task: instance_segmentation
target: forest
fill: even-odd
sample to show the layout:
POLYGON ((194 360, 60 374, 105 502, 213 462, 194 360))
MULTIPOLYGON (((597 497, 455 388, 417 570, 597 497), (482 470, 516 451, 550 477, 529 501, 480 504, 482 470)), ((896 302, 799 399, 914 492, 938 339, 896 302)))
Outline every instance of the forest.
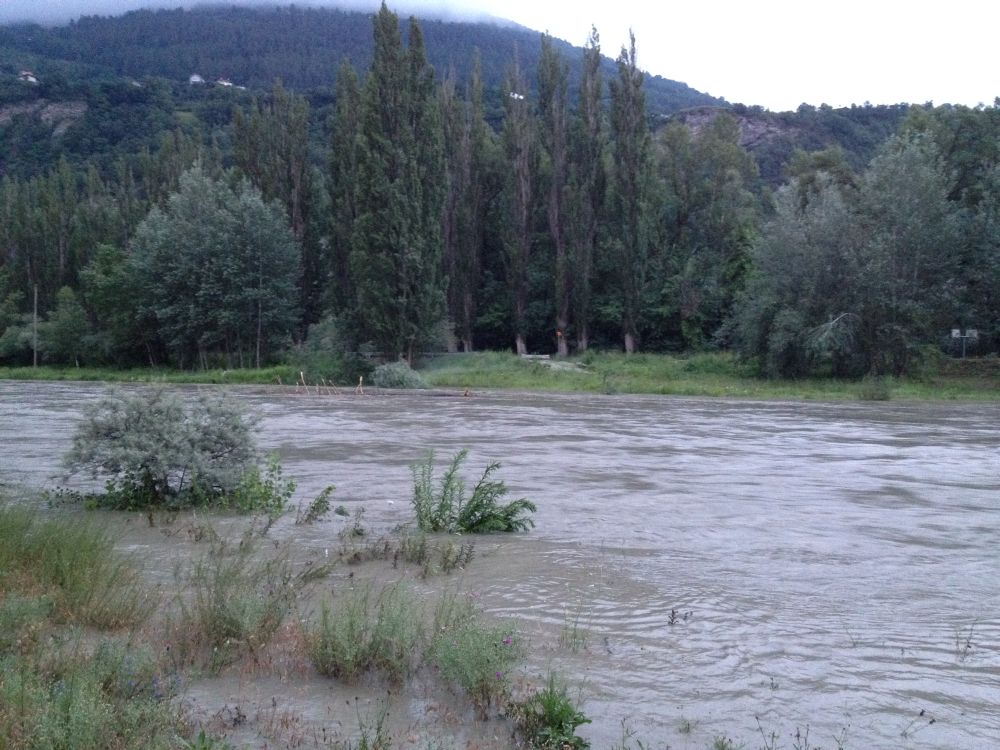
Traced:
POLYGON ((495 45, 440 66, 431 44, 449 45, 438 23, 403 22, 384 6, 365 21, 371 54, 329 62, 291 65, 285 48, 232 62, 240 38, 254 51, 265 44, 263 11, 220 11, 231 31, 211 56, 212 39, 192 36, 200 11, 143 12, 122 17, 143 40, 159 28, 160 44, 122 46, 103 33, 115 19, 88 19, 51 31, 0 28, 0 363, 247 368, 277 361, 304 362, 324 377, 345 378, 357 357, 412 360, 426 351, 500 349, 568 355, 594 348, 639 351, 733 350, 768 376, 905 374, 930 351, 954 352, 953 329, 978 335, 963 341, 978 355, 1000 348, 1000 108, 955 106, 809 107, 778 114, 723 102, 687 89, 667 106, 663 86, 639 69, 636 39, 609 62, 595 29, 582 50, 537 34, 530 50, 515 42, 500 66, 495 45), (765 124, 777 136, 750 143, 752 123, 765 124), (155 56, 177 60, 177 70, 161 69, 155 56), (87 54, 85 42, 107 50, 104 56, 87 54), (18 76, 31 65, 36 83, 18 76), (208 83, 187 82, 200 69, 208 83))

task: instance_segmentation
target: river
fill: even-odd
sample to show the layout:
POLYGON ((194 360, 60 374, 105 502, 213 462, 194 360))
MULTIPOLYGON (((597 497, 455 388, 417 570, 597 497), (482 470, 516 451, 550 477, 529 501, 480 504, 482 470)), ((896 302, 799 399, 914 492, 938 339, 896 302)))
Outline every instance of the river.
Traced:
MULTIPOLYGON (((299 480, 299 497, 309 499, 327 484, 336 484, 334 502, 365 509, 365 523, 385 531, 410 520, 411 465, 433 448, 441 463, 461 448, 469 448, 468 479, 495 458, 512 493, 537 502, 536 528, 526 535, 484 538, 461 582, 494 615, 516 617, 535 647, 528 669, 539 675, 552 668, 569 679, 593 723, 580 729, 601 749, 621 740, 623 722, 652 747, 703 748, 720 735, 764 747, 774 732, 781 747, 799 745, 808 726, 810 748, 1000 748, 1000 404, 879 402, 799 403, 628 396, 516 393, 352 395, 241 387, 232 391, 261 415, 259 445, 280 454, 286 474, 299 480), (574 624, 582 635, 575 649, 558 642, 574 624)), ((84 404, 105 392, 98 384, 0 382, 0 481, 36 486, 60 484, 59 467, 84 404)), ((330 545, 331 526, 306 529, 282 522, 274 533, 310 550, 330 545)), ((155 560, 170 543, 148 535, 136 544, 155 560)))

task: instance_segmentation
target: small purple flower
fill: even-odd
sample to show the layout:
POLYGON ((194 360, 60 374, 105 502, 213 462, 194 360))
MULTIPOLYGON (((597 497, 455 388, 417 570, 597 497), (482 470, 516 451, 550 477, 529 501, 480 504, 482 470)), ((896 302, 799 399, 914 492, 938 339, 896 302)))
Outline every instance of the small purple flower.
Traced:
POLYGON ((506 646, 510 646, 512 643, 512 638, 511 636, 507 636, 502 640, 502 644, 506 646))
POLYGON ((497 680, 501 680, 503 678, 503 674, 505 674, 501 671, 497 671, 495 674, 497 680))

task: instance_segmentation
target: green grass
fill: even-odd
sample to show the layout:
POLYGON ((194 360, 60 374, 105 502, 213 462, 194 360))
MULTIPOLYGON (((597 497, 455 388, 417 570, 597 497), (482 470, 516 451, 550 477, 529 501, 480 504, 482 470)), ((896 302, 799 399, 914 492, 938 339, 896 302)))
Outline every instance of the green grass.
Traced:
POLYGON ((0 379, 14 380, 121 382, 191 384, 277 384, 294 385, 299 379, 299 371, 294 366, 279 366, 257 369, 218 369, 187 371, 159 368, 140 368, 124 369, 85 367, 58 367, 42 366, 37 368, 27 367, 0 367, 0 379))
POLYGON ((189 582, 191 591, 189 597, 181 600, 180 616, 174 624, 175 646, 172 657, 179 668, 187 662, 201 662, 211 671, 216 671, 244 655, 257 653, 268 643, 294 604, 296 594, 295 583, 288 559, 282 556, 261 560, 254 559, 252 545, 243 545, 233 552, 220 546, 194 563, 189 582))
MULTIPOLYGON (((435 387, 563 391, 614 394, 652 394, 785 400, 857 400, 866 396, 863 381, 831 378, 807 378, 796 380, 773 380, 756 377, 751 368, 728 353, 705 353, 682 356, 677 355, 592 352, 565 360, 541 361, 521 358, 509 353, 486 352, 434 358, 422 371, 424 378, 435 387)), ((927 368, 919 377, 892 380, 890 398, 906 400, 959 400, 1000 401, 1000 367, 979 367, 947 360, 927 368)))
POLYGON ((330 603, 322 604, 320 621, 307 630, 306 639, 310 656, 318 673, 352 682, 370 669, 383 674, 392 684, 401 684, 414 668, 414 659, 424 639, 423 616, 416 598, 404 584, 398 583, 383 588, 373 602, 371 585, 356 585, 330 603))
POLYGON ((511 621, 489 621, 469 597, 446 591, 435 609, 432 629, 433 637, 428 649, 427 658, 438 670, 445 682, 461 689, 466 693, 483 718, 487 717, 491 707, 501 707, 509 698, 511 690, 511 670, 525 658, 526 648, 523 639, 511 621))
POLYGON ((508 708, 507 715, 513 719, 518 732, 527 747, 539 750, 585 750, 590 747, 589 742, 575 733, 578 726, 590 723, 590 719, 575 705, 569 696, 567 686, 551 672, 545 687, 533 693, 523 700, 515 703, 508 708))
POLYGON ((27 510, 15 508, 0 508, 0 590, 20 588, 46 598, 51 604, 52 617, 59 622, 108 629, 128 628, 142 623, 150 613, 155 602, 142 585, 139 575, 128 560, 113 552, 114 541, 93 519, 44 518, 27 510))
MULTIPOLYGON (((418 372, 431 387, 501 389, 634 394, 651 394, 784 400, 857 400, 867 398, 862 381, 819 377, 794 380, 772 380, 759 377, 730 353, 696 353, 684 355, 650 354, 626 355, 622 353, 591 351, 563 362, 522 359, 508 352, 483 352, 432 357, 418 372)), ((291 364, 258 369, 182 371, 159 368, 136 368, 124 370, 109 368, 38 367, 0 368, 0 379, 123 382, 298 385, 300 370, 291 364)), ((890 397, 894 400, 947 400, 1000 401, 1000 359, 992 357, 958 360, 939 357, 916 376, 893 381, 890 397)), ((318 383, 306 373, 306 381, 312 387, 318 383)))
POLYGON ((0 748, 97 750, 133 748, 179 748, 189 730, 174 699, 178 680, 156 658, 152 650, 133 642, 135 628, 146 621, 157 598, 148 593, 129 560, 114 552, 112 539, 90 519, 53 518, 21 508, 0 506, 0 748))

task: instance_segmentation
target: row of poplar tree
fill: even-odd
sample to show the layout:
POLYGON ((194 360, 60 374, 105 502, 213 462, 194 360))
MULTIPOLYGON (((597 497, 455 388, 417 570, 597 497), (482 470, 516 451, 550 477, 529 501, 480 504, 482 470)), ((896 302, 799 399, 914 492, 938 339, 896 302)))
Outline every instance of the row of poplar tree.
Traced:
POLYGON ((384 6, 374 18, 374 58, 363 80, 346 62, 339 71, 327 148, 316 148, 318 126, 305 99, 276 86, 269 97, 234 115, 231 128, 207 146, 179 131, 165 136, 159 149, 119 162, 110 176, 61 164, 47 175, 0 185, 0 360, 26 361, 38 344, 49 361, 257 366, 312 338, 346 350, 369 349, 395 359, 440 346, 569 352, 600 346, 638 350, 733 346, 773 374, 794 375, 821 369, 845 374, 908 369, 917 351, 956 323, 1000 331, 1000 234, 996 228, 998 140, 996 109, 915 116, 864 173, 856 176, 837 150, 798 155, 789 166, 790 183, 772 197, 761 188, 753 158, 740 146, 737 122, 724 113, 696 131, 676 122, 650 133, 634 40, 617 58, 617 76, 602 82, 597 31, 584 49, 580 88, 570 91, 567 65, 545 35, 534 87, 514 59, 504 87, 502 123, 490 125, 477 63, 461 85, 451 71, 439 83, 427 61, 419 25, 411 19, 405 43, 397 17, 384 6), (972 128, 982 139, 960 144, 954 134, 972 128))

